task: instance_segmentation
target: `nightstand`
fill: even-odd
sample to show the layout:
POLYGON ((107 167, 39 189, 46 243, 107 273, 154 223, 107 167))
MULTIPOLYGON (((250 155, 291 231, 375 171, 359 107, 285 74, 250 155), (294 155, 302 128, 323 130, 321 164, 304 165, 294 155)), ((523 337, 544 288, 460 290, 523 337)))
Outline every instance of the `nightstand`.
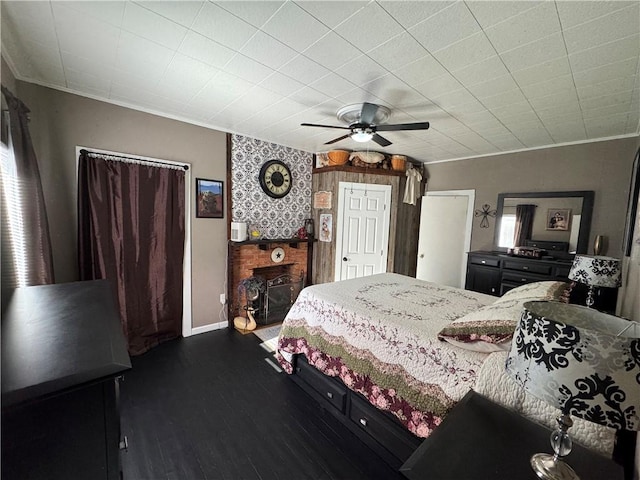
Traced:
MULTIPOLYGON (((442 424, 426 439, 401 467, 400 471, 410 480, 442 480, 447 479, 464 480, 491 479, 495 480, 532 479, 537 478, 530 466, 529 459, 535 453, 553 453, 549 440, 550 430, 531 421, 512 411, 501 406, 474 392, 470 391, 445 418, 442 424)), ((623 479, 624 474, 622 466, 581 446, 574 444, 572 451, 566 459, 582 480, 623 479)))

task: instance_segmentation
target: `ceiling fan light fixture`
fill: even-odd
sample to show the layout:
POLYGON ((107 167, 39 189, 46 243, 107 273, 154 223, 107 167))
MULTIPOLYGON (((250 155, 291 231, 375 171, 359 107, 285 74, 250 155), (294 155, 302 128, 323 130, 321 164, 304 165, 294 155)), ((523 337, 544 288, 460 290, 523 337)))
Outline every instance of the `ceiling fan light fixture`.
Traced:
POLYGON ((361 143, 364 143, 371 140, 373 136, 374 135, 370 132, 363 131, 359 131, 352 134, 351 137, 354 141, 361 143))

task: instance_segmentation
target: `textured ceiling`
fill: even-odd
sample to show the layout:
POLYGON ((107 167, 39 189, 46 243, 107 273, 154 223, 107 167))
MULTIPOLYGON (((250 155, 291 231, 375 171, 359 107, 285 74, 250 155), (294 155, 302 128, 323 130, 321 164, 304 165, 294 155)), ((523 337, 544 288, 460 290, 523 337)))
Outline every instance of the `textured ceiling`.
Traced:
POLYGON ((423 163, 604 138, 638 134, 640 121, 640 2, 634 1, 284 1, 75 1, 27 2, 2 0, 2 53, 18 79, 76 93, 224 131, 233 132, 312 152, 327 151, 324 142, 336 137, 337 130, 299 126, 303 122, 339 125, 335 112, 345 105, 367 101, 387 106, 393 111, 387 123, 430 121, 431 129, 424 131, 383 132, 393 144, 384 150, 374 143, 358 144, 349 139, 334 145, 345 148, 363 148, 405 154, 423 163))

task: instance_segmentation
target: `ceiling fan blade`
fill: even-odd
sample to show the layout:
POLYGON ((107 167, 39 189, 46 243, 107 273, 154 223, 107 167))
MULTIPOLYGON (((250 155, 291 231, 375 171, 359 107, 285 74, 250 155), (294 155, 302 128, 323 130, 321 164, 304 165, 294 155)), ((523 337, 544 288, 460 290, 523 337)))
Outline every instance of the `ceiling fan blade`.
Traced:
POLYGON ((376 133, 376 134, 373 135, 372 140, 382 147, 385 147, 391 145, 392 143, 385 138, 381 136, 376 133))
POLYGON ((429 122, 418 122, 414 123, 383 125, 376 125, 376 131, 388 131, 411 130, 417 130, 428 129, 430 125, 429 122))
POLYGON ((342 136, 327 142, 325 142, 325 145, 329 145, 337 142, 350 137, 351 135, 352 134, 349 134, 342 136))
POLYGON ((317 124, 305 123, 301 123, 301 126, 321 127, 325 128, 344 129, 350 129, 350 127, 346 126, 337 126, 327 125, 317 124))
POLYGON ((372 123, 375 117, 376 113, 378 109, 378 105, 373 104, 364 102, 363 104, 360 116, 360 123, 366 124, 368 125, 372 123))

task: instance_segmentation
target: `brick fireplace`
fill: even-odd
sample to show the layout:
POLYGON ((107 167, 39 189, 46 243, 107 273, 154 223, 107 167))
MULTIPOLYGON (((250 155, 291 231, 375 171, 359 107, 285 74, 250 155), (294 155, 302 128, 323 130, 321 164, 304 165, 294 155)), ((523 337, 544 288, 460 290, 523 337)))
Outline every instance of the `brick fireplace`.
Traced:
MULTIPOLYGON (((229 261, 228 280, 228 311, 229 327, 233 328, 233 317, 238 316, 246 316, 244 309, 246 298, 239 298, 237 287, 240 280, 256 275, 260 275, 267 281, 272 281, 270 287, 275 287, 289 276, 292 281, 292 291, 295 296, 300 287, 309 285, 312 248, 312 243, 306 240, 290 239, 292 240, 256 240, 241 242, 229 242, 229 248, 228 257, 229 261), (272 257, 273 250, 278 247, 284 249, 284 259, 280 262, 273 262, 272 257)), ((270 316, 269 323, 284 319, 270 316)), ((256 307, 261 307, 265 304, 263 298, 256 307)), ((257 317, 256 322, 265 323, 263 319, 257 317)), ((277 294, 277 288, 272 291, 277 294)))

